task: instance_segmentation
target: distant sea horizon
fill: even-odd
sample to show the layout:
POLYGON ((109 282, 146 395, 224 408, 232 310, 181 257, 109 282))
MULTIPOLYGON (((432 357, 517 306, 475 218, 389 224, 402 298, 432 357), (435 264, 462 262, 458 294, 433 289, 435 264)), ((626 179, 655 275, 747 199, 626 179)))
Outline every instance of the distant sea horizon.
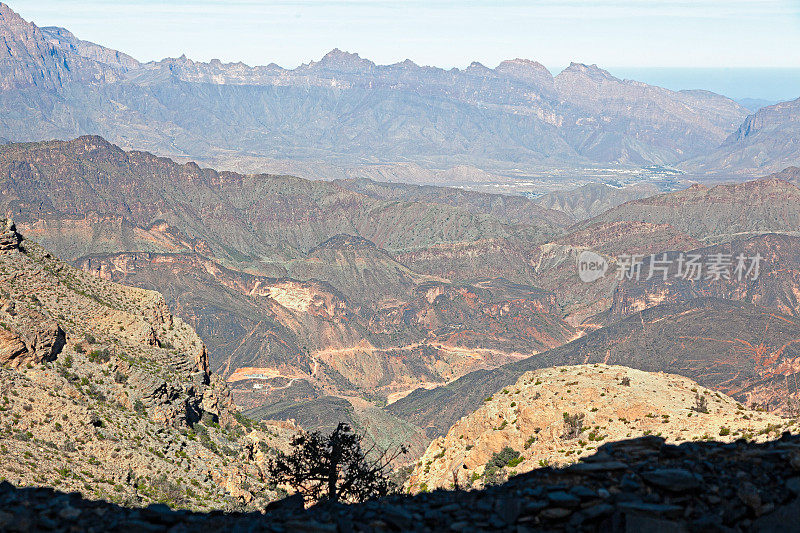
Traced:
MULTIPOLYGON (((721 94, 738 101, 745 100, 760 100, 766 105, 800 98, 800 68, 775 68, 771 67, 755 68, 736 67, 732 68, 666 67, 612 67, 598 65, 619 78, 630 79, 674 90, 702 89, 721 94)), ((562 69, 552 69, 556 75, 562 69)))

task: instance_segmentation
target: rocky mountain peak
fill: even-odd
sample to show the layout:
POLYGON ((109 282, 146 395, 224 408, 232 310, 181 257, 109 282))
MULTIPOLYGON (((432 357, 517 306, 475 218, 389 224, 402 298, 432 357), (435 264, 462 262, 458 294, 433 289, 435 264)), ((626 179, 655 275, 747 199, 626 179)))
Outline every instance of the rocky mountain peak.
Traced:
POLYGON ((526 59, 517 58, 517 59, 503 61, 495 68, 495 72, 540 87, 552 89, 553 83, 553 76, 545 66, 538 62, 526 59))
POLYGON ((581 63, 571 62, 569 66, 559 74, 559 77, 566 75, 580 75, 591 79, 598 80, 621 81, 609 72, 599 67, 595 64, 588 65, 581 63))
POLYGON ((477 61, 473 61, 465 70, 465 72, 472 75, 485 76, 489 76, 494 75, 494 71, 481 63, 477 61))
MULTIPOLYGON (((36 87, 43 90, 59 90, 69 83, 75 81, 94 83, 116 80, 115 68, 93 57, 89 52, 85 55, 66 41, 66 33, 62 33, 63 37, 49 37, 39 28, 35 24, 27 22, 5 4, 0 4, 0 37, 4 42, 4 46, 0 48, 0 90, 11 90, 21 87, 36 87)), ((84 43, 98 49, 103 49, 90 43, 84 43)), ((81 42, 71 36, 75 42, 81 42)))
POLYGON ((73 41, 77 39, 74 34, 67 29, 62 27, 54 26, 49 26, 47 27, 42 27, 41 30, 48 36, 53 37, 57 37, 69 41, 73 41))
POLYGON ((353 71, 368 70, 376 66, 372 61, 360 57, 359 54, 343 51, 338 48, 335 48, 329 52, 318 62, 311 65, 313 67, 328 70, 335 70, 352 72, 353 71))
POLYGON ((75 139, 72 143, 75 149, 78 154, 95 153, 114 153, 118 155, 124 156, 125 152, 118 147, 112 144, 102 137, 94 135, 86 135, 75 139))
POLYGON ((7 4, 0 2, 0 36, 4 35, 15 39, 25 36, 28 38, 34 37, 35 34, 39 33, 39 29, 32 23, 27 22, 18 14, 10 8, 7 4))
POLYGON ((0 2, 0 23, 6 24, 15 23, 28 25, 25 21, 5 3, 0 2))
POLYGON ((419 68, 419 65, 413 61, 409 59, 406 59, 402 62, 397 64, 400 66, 404 68, 410 69, 419 68))
POLYGON ((132 70, 140 66, 139 62, 127 54, 87 41, 81 40, 65 28, 53 26, 41 28, 42 35, 52 45, 60 50, 74 54, 81 57, 95 61, 122 71, 132 70))

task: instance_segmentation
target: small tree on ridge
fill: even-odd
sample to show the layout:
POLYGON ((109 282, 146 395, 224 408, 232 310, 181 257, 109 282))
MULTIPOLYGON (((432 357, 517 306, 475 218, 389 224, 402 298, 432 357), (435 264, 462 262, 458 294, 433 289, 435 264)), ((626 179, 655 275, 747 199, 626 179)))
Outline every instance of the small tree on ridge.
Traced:
POLYGON ((318 432, 310 432, 295 437, 292 442, 293 450, 288 454, 281 452, 270 463, 268 470, 271 479, 277 484, 287 485, 302 495, 306 501, 318 502, 323 500, 349 502, 360 502, 390 494, 396 490, 396 486, 389 478, 392 461, 408 451, 404 445, 393 451, 377 452, 376 446, 364 451, 362 447, 362 436, 354 432, 348 424, 339 423, 336 429, 327 437, 318 432))

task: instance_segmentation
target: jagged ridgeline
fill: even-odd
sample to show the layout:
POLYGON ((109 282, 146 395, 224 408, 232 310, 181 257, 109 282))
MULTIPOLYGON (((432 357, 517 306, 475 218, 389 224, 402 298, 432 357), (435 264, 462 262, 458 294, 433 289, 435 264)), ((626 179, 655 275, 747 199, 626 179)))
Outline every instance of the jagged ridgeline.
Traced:
POLYGON ((0 115, 0 136, 19 141, 73 137, 96 132, 115 142, 168 155, 200 160, 221 168, 249 170, 268 168, 314 177, 372 177, 379 180, 442 183, 506 181, 557 167, 676 165, 690 172, 729 175, 777 171, 799 160, 796 138, 800 100, 770 106, 753 113, 727 97, 702 90, 674 91, 632 80, 621 80, 599 66, 574 63, 554 76, 539 62, 512 58, 492 69, 476 62, 461 70, 417 65, 410 60, 386 66, 337 49, 316 60, 292 70, 273 65, 250 67, 241 63, 199 62, 183 57, 142 64, 124 53, 79 39, 65 28, 38 28, 0 2, 0 36, 5 44, 0 53, 0 105, 11 112, 0 115))
POLYGON ((172 315, 160 293, 105 281, 59 261, 39 245, 22 237, 11 222, 0 221, 0 442, 3 457, 0 477, 17 485, 46 485, 96 498, 136 505, 154 502, 199 509, 256 504, 254 492, 262 502, 278 494, 264 485, 262 469, 270 450, 284 448, 297 429, 289 423, 254 426, 234 410, 225 384, 210 371, 205 345, 190 326, 172 315))

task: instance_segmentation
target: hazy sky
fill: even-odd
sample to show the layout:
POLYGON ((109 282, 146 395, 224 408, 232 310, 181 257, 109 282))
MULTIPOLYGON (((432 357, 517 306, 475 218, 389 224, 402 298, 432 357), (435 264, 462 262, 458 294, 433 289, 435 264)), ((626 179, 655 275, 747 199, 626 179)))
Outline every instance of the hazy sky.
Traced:
POLYGON ((522 57, 540 61, 555 71, 573 62, 596 63, 607 68, 624 67, 800 67, 800 0, 664 0, 660 1, 586 0, 547 1, 427 0, 390 1, 378 0, 287 0, 281 1, 223 0, 176 1, 6 0, 14 10, 41 26, 54 25, 65 26, 81 38, 119 49, 145 61, 184 54, 199 60, 243 61, 252 65, 274 62, 289 68, 318 58, 334 47, 356 52, 384 65, 409 58, 418 63, 446 67, 466 67, 473 59, 492 67, 507 58, 522 57))

